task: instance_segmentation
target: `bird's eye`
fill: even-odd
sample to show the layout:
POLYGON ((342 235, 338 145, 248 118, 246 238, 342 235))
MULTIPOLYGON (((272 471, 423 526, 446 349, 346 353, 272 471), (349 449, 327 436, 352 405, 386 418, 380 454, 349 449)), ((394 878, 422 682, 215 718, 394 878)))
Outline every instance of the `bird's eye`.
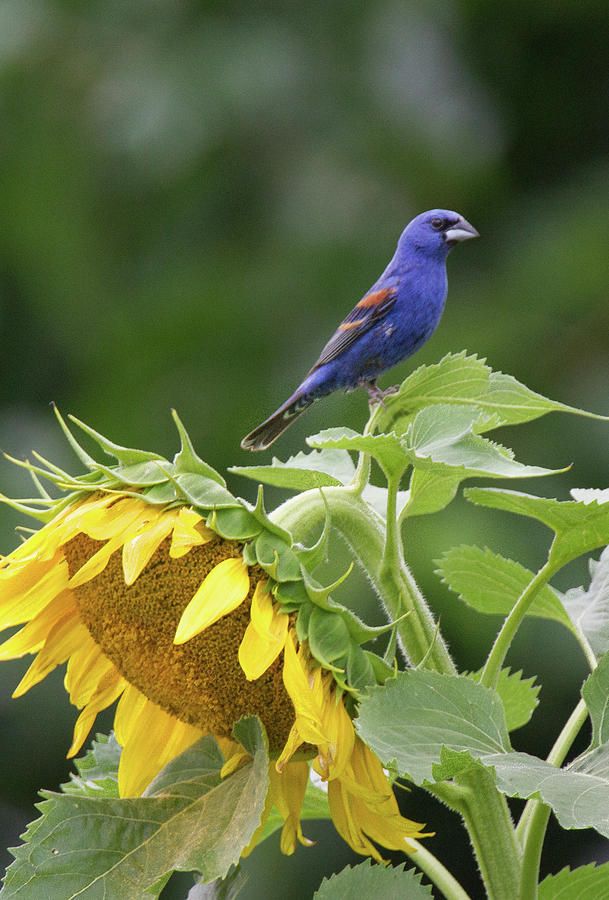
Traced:
POLYGON ((431 220, 431 224, 434 229, 439 230, 443 227, 444 223, 444 220, 440 217, 433 217, 431 220))

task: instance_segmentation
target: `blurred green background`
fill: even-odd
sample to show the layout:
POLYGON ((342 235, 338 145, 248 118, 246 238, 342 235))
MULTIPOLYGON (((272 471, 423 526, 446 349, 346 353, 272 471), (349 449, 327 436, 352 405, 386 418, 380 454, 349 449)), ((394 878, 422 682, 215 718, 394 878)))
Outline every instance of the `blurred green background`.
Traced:
MULTIPOLYGON (((220 469, 252 460, 239 447, 240 438, 285 399, 315 359, 332 330, 383 269, 405 224, 419 211, 436 206, 458 209, 479 229, 482 239, 459 249, 449 260, 449 300, 440 329, 418 356, 383 381, 392 384, 419 364, 465 348, 548 396, 609 414, 609 272, 608 231, 609 11, 606 2, 436 2, 224 3, 181 0, 62 0, 3 0, 0 9, 0 302, 1 315, 0 448, 21 458, 34 449, 76 471, 48 405, 52 400, 118 441, 172 454, 177 442, 168 409, 177 407, 203 457, 220 469)), ((55 788, 70 769, 64 758, 74 719, 57 672, 20 701, 8 699, 27 662, 3 664, 0 682, 1 848, 17 842, 41 786, 55 788)), ((438 613, 460 666, 478 668, 499 624, 463 609, 433 575, 433 560, 454 543, 479 542, 535 568, 545 557, 549 536, 542 528, 457 501, 441 515, 411 521, 406 536, 410 562, 438 613)), ((563 476, 515 486, 567 499, 569 488, 609 484, 608 425, 590 420, 551 416, 499 436, 526 462, 573 468, 563 476)), ((509 661, 542 680, 541 706, 530 725, 514 735, 515 747, 545 755, 577 698, 585 662, 568 636, 548 623, 526 623, 509 661)), ((324 876, 357 860, 326 823, 315 823, 306 831, 319 842, 285 860, 272 838, 245 863, 250 878, 242 898, 309 898, 324 876)), ((403 803, 409 817, 429 822, 439 835, 429 843, 476 897, 481 894, 466 838, 455 819, 417 791, 403 803)), ((333 396, 313 407, 275 447, 282 459, 303 447, 305 435, 334 424, 364 425, 367 397, 360 393, 333 396)), ((608 858, 607 844, 592 832, 563 833, 552 824, 543 871, 608 858)), ((379 616, 364 580, 356 576, 345 586, 355 607, 371 619, 379 616)), ((1 491, 18 495, 30 491, 22 472, 1 461, 1 491)), ((12 549, 18 516, 2 512, 2 552, 12 549)), ((562 589, 586 581, 584 560, 562 575, 562 589)), ((173 879, 162 897, 186 897, 188 879, 173 879)), ((232 489, 251 499, 254 485, 233 479, 232 489)), ((348 557, 337 544, 335 566, 343 569, 348 557)))

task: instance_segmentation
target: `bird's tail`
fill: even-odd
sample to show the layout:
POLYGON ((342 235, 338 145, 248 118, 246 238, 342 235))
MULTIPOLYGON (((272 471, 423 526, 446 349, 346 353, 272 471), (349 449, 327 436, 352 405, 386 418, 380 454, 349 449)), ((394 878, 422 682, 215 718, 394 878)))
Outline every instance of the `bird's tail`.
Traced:
POLYGON ((272 415, 258 426, 242 440, 241 447, 246 450, 260 451, 269 447, 294 421, 300 415, 317 399, 311 395, 301 394, 297 391, 272 415))

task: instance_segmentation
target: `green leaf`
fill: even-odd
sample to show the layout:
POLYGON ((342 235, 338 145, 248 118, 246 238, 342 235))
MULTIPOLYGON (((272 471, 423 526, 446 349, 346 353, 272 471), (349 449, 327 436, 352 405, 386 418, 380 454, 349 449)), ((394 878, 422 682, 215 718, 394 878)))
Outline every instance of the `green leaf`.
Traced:
POLYGON ((301 452, 284 462, 274 457, 271 466, 230 467, 229 471, 260 482, 280 487, 302 491, 318 487, 343 485, 351 481, 355 471, 353 462, 347 450, 325 449, 308 453, 301 452))
POLYGON ((500 372, 492 372, 489 379, 488 391, 477 402, 482 408, 491 410, 500 416, 504 424, 511 425, 530 421, 553 411, 568 413, 596 419, 606 420, 605 416, 599 415, 555 401, 535 392, 516 380, 513 376, 504 374, 500 372))
POLYGON ((463 477, 461 472, 438 467, 427 469, 417 467, 413 469, 410 481, 408 501, 404 509, 403 515, 408 517, 433 513, 444 509, 455 497, 463 477))
POLYGON ((598 561, 590 560, 589 564, 591 575, 591 581, 588 590, 582 587, 569 590, 560 597, 575 627, 588 643, 597 659, 609 651, 609 548, 605 548, 598 561))
POLYGON ((401 438, 394 433, 371 435, 363 435, 345 427, 329 428, 307 439, 307 443, 312 447, 348 450, 368 453, 375 458, 385 473, 388 479, 399 477, 410 463, 401 438))
POLYGON ((597 746, 609 741, 609 653, 605 653, 600 659, 596 668, 583 684, 581 693, 590 714, 593 730, 592 746, 597 746))
MULTIPOLYGON (((534 577, 533 573, 515 561, 503 557, 487 549, 474 546, 460 546, 447 551, 442 558, 436 561, 436 573, 464 602, 481 613, 507 616, 523 591, 534 577)), ((573 632, 576 630, 558 595, 550 586, 544 586, 536 595, 528 611, 529 615, 557 621, 573 632)))
POLYGON ((225 878, 221 879, 216 879, 210 883, 206 883, 198 880, 188 893, 187 900, 234 900, 244 887, 248 879, 248 875, 238 866, 231 870, 225 878))
POLYGON ((144 797, 132 799, 98 798, 44 793, 44 801, 38 806, 43 816, 29 826, 21 846, 13 850, 15 860, 7 871, 1 897, 5 900, 14 896, 24 900, 63 900, 67 897, 98 898, 102 896, 110 900, 158 894, 166 875, 173 870, 200 872, 206 882, 225 876, 231 865, 235 864, 259 824, 268 786, 268 756, 263 728, 258 720, 247 720, 239 734, 253 752, 253 760, 223 781, 219 775, 223 759, 212 739, 206 736, 174 760, 155 780, 144 797))
POLYGON ((572 870, 565 868, 555 875, 549 875, 539 884, 538 893, 538 900, 600 900, 609 896, 609 863, 597 866, 593 863, 572 870))
POLYGON ((422 874, 413 869, 404 870, 404 864, 395 868, 372 865, 369 859, 354 867, 348 866, 340 872, 323 881, 314 895, 314 900, 381 900, 430 900, 432 896, 430 885, 421 885, 422 874))
POLYGON ((422 366, 405 379, 397 393, 385 399, 386 410, 379 417, 379 427, 385 430, 390 428, 398 433, 405 431, 412 412, 434 403, 473 404, 486 411, 499 416, 503 423, 510 425, 530 421, 553 411, 576 414, 598 419, 606 419, 606 417, 584 411, 547 398, 531 390, 509 375, 493 371, 480 359, 475 356, 467 356, 464 351, 458 354, 450 354, 434 365, 422 366))
POLYGON ((95 797, 118 797, 118 768, 121 752, 121 748, 113 733, 108 736, 97 734, 96 739, 92 743, 91 749, 86 752, 85 756, 74 760, 78 775, 71 773, 69 782, 61 785, 61 790, 67 794, 83 794, 95 797))
MULTIPOLYGON (((522 678, 522 671, 511 673, 509 667, 501 670, 496 690, 501 699, 504 709, 508 731, 510 732, 528 723, 539 702, 538 697, 540 686, 535 684, 535 676, 527 679, 522 678)), ((468 677, 477 682, 479 681, 482 669, 476 672, 468 673, 468 677)))
POLYGON ((437 364, 420 367, 404 380, 397 393, 387 396, 384 401, 385 409, 379 415, 379 428, 386 430, 390 429, 400 433, 405 431, 412 413, 428 405, 442 403, 474 403, 488 391, 488 385, 491 368, 475 355, 467 356, 465 350, 460 353, 447 355, 437 364))
POLYGON ((549 562, 557 570, 578 556, 609 543, 609 503, 565 501, 537 497, 529 494, 496 488, 470 488, 465 491, 466 497, 474 503, 491 508, 499 509, 534 518, 545 524, 555 532, 555 538, 550 551, 549 562))
POLYGON ((564 769, 556 768, 547 762, 526 754, 511 751, 501 703, 497 694, 465 677, 443 675, 425 670, 409 670, 401 673, 381 687, 373 688, 361 699, 356 727, 361 736, 384 763, 419 784, 453 778, 475 766, 483 766, 495 779, 497 788, 508 796, 539 799, 550 805, 564 828, 592 828, 609 837, 609 743, 602 744, 564 769))
POLYGON ((398 770, 418 784, 432 777, 432 763, 440 759, 440 751, 443 745, 458 751, 467 750, 475 756, 483 756, 511 750, 502 702, 496 693, 464 676, 444 675, 427 670, 410 670, 400 672, 382 687, 373 688, 361 698, 356 726, 362 738, 386 764, 396 759, 398 770))
POLYGON ((535 466, 527 466, 515 460, 511 451, 482 437, 479 432, 489 425, 496 426, 496 421, 489 422, 489 418, 476 407, 467 405, 462 406, 443 404, 424 408, 416 414, 405 435, 405 443, 412 463, 428 469, 433 464, 460 469, 462 478, 477 476, 509 478, 534 477, 553 474, 553 470, 535 466))

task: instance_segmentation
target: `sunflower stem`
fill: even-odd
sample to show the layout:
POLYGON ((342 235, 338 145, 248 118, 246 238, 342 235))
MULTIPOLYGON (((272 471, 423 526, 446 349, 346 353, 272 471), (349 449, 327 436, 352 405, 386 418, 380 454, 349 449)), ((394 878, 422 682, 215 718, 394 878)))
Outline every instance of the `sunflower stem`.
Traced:
POLYGON ((288 500, 269 515, 273 521, 290 531, 295 540, 303 541, 322 527, 329 509, 332 524, 343 538, 370 579, 386 609, 390 619, 395 621, 406 613, 411 613, 397 625, 398 641, 407 659, 415 666, 424 659, 426 667, 442 673, 456 674, 456 668, 425 600, 403 558, 395 516, 390 530, 392 543, 388 557, 386 553, 386 540, 387 530, 381 517, 365 503, 351 487, 328 487, 304 492, 288 500))
POLYGON ((409 843, 415 847, 417 851, 407 853, 414 864, 420 868, 440 891, 445 900, 472 900, 452 874, 424 845, 413 839, 409 839, 409 843))
MULTIPOLYGON (((523 861, 520 900, 536 900, 540 861, 547 825, 551 811, 550 807, 542 802, 534 799, 527 802, 517 827, 516 834, 523 847, 523 861)), ((575 739, 588 716, 587 706, 582 698, 576 706, 553 746, 547 758, 547 762, 557 767, 561 766, 575 739)))

